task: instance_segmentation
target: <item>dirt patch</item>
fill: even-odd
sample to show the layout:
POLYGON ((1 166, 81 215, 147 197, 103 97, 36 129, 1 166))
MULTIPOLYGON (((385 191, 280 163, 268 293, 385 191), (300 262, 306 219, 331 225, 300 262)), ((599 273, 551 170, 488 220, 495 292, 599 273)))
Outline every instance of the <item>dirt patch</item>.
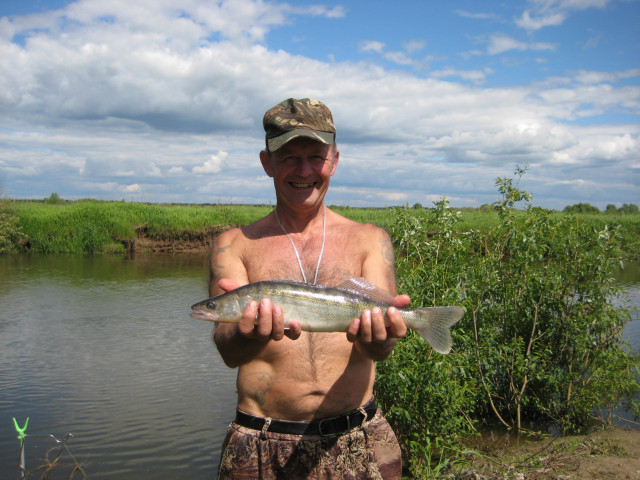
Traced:
POLYGON ((463 480, 501 480, 505 479, 524 480, 566 480, 570 479, 583 480, 617 479, 640 480, 640 430, 631 430, 620 428, 612 428, 587 435, 560 437, 525 442, 514 446, 508 438, 501 441, 505 444, 473 458, 471 465, 450 478, 463 480))
POLYGON ((128 253, 172 253, 201 254, 210 252, 216 236, 232 227, 231 225, 216 225, 210 227, 206 230, 201 232, 186 231, 162 236, 152 234, 147 227, 140 227, 136 228, 137 237, 129 239, 118 239, 128 253))

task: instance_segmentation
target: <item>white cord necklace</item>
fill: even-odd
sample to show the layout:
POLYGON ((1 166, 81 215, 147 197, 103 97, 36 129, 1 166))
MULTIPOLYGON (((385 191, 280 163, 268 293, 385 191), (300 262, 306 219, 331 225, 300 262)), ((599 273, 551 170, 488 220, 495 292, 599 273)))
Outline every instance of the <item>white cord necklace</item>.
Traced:
MULTIPOLYGON (((299 253, 291 237, 284 227, 280 221, 276 208, 274 211, 277 222, 289 240, 292 246, 297 259, 302 276, 305 283, 308 283, 301 261, 299 253)), ((317 281, 318 274, 324 250, 325 245, 326 233, 326 206, 324 206, 323 219, 323 235, 321 249, 318 259, 313 284, 315 285, 317 281)))

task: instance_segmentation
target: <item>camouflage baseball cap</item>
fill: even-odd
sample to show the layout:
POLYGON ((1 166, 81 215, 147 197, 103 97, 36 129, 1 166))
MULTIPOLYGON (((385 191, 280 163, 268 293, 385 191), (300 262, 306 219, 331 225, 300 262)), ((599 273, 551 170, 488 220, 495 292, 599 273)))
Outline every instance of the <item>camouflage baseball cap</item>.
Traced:
POLYGON ((306 137, 328 145, 334 144, 336 132, 331 112, 324 104, 317 100, 306 98, 301 99, 289 98, 275 106, 266 112, 263 119, 263 124, 266 134, 266 145, 267 151, 272 152, 276 151, 289 141, 298 137, 306 137))

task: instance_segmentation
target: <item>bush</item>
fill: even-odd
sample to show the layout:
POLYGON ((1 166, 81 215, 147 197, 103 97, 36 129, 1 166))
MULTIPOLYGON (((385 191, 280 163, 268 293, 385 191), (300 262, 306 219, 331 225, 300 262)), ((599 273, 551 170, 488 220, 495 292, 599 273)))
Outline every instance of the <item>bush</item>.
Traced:
POLYGON ((13 252, 17 251, 17 246, 22 240, 24 236, 20 228, 19 220, 12 210, 12 204, 10 200, 5 198, 0 198, 0 254, 13 252))
MULTIPOLYGON (((399 343, 390 359, 380 364, 376 393, 399 437, 411 474, 422 479, 434 473, 435 445, 442 456, 435 467, 445 465, 459 454, 458 439, 474 430, 480 422, 497 421, 511 430, 551 421, 566 431, 577 431, 589 425, 599 411, 616 408, 621 402, 638 406, 632 398, 640 391, 638 362, 621 341, 620 332, 630 317, 628 311, 615 309, 611 298, 619 291, 614 285, 612 271, 620 262, 618 229, 609 225, 599 230, 569 215, 555 216, 548 211, 527 205, 526 211, 514 210, 515 203, 531 199, 512 179, 497 179, 502 200, 493 204, 501 220, 493 227, 480 231, 456 232, 454 226, 460 216, 442 199, 427 215, 419 216, 399 208, 392 235, 398 254, 399 291, 409 294, 416 305, 463 305, 467 314, 453 329, 454 349, 447 357, 435 353, 414 334, 399 343)), ((519 181, 525 170, 517 169, 516 177, 519 181)))
POLYGON ((570 206, 566 206, 562 212, 573 214, 582 213, 600 213, 600 210, 596 207, 589 204, 584 203, 580 203, 570 206))

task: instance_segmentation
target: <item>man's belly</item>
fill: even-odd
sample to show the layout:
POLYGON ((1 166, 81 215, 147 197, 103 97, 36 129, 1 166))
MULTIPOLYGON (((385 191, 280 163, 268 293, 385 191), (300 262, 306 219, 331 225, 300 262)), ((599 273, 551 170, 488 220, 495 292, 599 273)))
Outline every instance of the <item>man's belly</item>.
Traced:
POLYGON ((298 421, 329 417, 347 412, 367 402, 372 397, 375 374, 374 362, 359 353, 345 338, 344 334, 302 334, 306 337, 294 341, 289 339, 270 343, 263 354, 257 359, 240 367, 237 381, 239 409, 252 415, 298 421))

